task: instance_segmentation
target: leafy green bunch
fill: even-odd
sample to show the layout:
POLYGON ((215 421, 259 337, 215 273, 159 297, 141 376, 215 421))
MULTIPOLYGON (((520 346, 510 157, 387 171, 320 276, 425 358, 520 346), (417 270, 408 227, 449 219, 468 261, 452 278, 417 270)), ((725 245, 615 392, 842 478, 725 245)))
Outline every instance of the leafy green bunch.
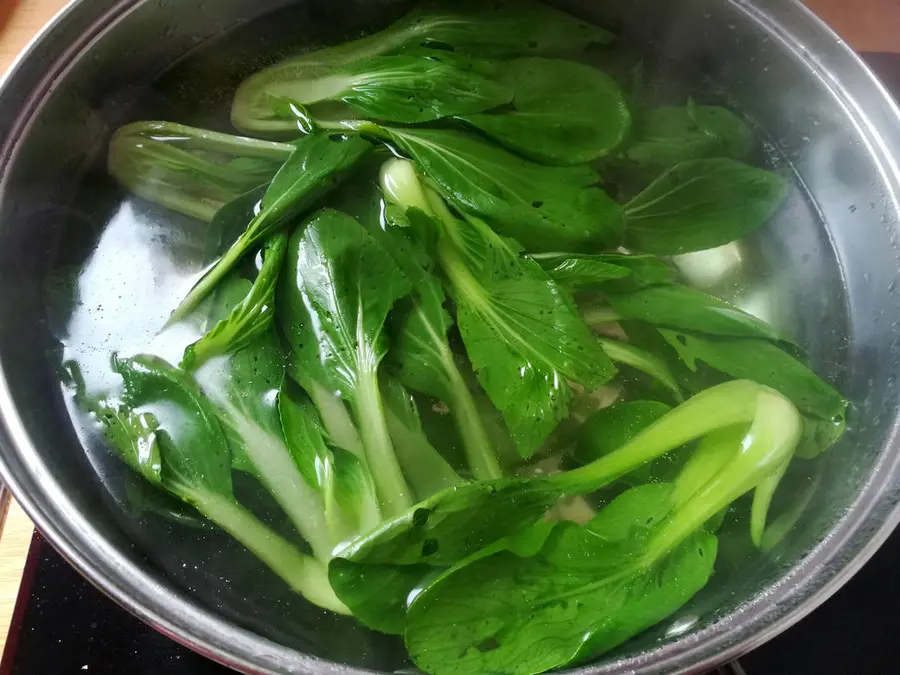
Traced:
POLYGON ((156 121, 123 127, 110 144, 109 172, 137 196, 209 222, 204 273, 168 321, 197 329, 178 365, 149 354, 113 355, 122 390, 97 395, 75 379, 77 402, 97 420, 117 455, 143 479, 189 505, 228 532, 309 601, 403 640, 415 665, 435 675, 490 672, 531 675, 583 661, 609 650, 677 611, 704 586, 714 570, 720 525, 727 510, 749 513, 749 536, 760 549, 772 548, 791 524, 767 522, 772 499, 792 461, 812 459, 842 436, 846 401, 805 364, 802 349, 765 322, 681 282, 670 256, 713 248, 745 237, 765 225, 784 199, 786 180, 744 162, 756 145, 747 124, 716 105, 650 106, 640 103, 585 56, 613 40, 610 33, 536 2, 423 3, 383 32, 283 61, 252 76, 237 91, 231 117, 240 131, 281 141, 235 136, 156 121), (251 476, 273 497, 306 545, 291 544, 238 500, 231 482, 235 471, 251 476))

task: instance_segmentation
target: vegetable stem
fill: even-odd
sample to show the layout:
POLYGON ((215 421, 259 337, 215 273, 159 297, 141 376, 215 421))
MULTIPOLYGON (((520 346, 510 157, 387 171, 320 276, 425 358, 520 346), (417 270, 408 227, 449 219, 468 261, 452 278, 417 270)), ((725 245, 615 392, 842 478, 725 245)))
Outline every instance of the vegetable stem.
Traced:
POLYGON ((630 442, 613 452, 581 468, 553 476, 547 480, 568 491, 578 493, 591 491, 609 483, 637 467, 658 457, 670 450, 720 429, 742 423, 751 423, 756 412, 757 398, 766 388, 748 380, 736 380, 708 389, 690 399, 649 427, 630 442), (709 414, 714 409, 716 414, 709 414))
MULTIPOLYGON (((207 270, 181 303, 173 312, 163 328, 169 327, 181 321, 188 317, 230 272, 233 267, 240 261, 245 254, 248 246, 244 241, 246 237, 246 232, 228 250, 223 256, 207 270)), ((247 231, 252 231, 252 222, 247 231)))
POLYGON ((423 500, 445 489, 450 488, 463 482, 454 469, 429 442, 423 431, 408 428, 393 411, 389 409, 386 412, 386 418, 397 456, 403 468, 404 473, 415 491, 418 500, 423 500))
POLYGON ((776 392, 757 386, 755 412, 751 426, 741 442, 735 457, 661 527, 648 543, 644 557, 645 564, 651 565, 683 542, 718 512, 782 468, 789 462, 802 433, 802 417, 793 404, 776 392))
POLYGON ((621 321, 623 317, 609 307, 591 307, 586 309, 581 313, 584 320, 589 326, 593 326, 621 321))
POLYGON ((344 403, 341 399, 330 392, 319 383, 310 378, 305 378, 303 385, 320 414, 321 418, 331 442, 338 447, 351 453, 366 465, 366 456, 360 436, 344 403))
POLYGON ((751 524, 750 528, 752 541, 758 548, 762 547, 768 513, 774 495, 790 464, 792 457, 789 457, 778 469, 760 483, 755 490, 751 511, 751 524))
POLYGON ((452 354, 446 354, 444 358, 451 361, 446 370, 450 379, 450 393, 452 400, 448 402, 461 436, 469 468, 475 480, 492 480, 502 478, 503 473, 491 442, 481 422, 481 418, 466 384, 452 360, 452 354))
POLYGON ((614 340, 598 336, 600 342, 604 351, 611 360, 630 366, 655 378, 668 389, 679 403, 684 400, 680 387, 668 367, 662 359, 648 352, 633 346, 614 340))
POLYGON ((393 448, 379 391, 377 372, 363 368, 360 373, 355 404, 356 417, 360 422, 362 441, 383 510, 387 516, 397 515, 409 509, 413 503, 410 491, 407 485, 393 448))
POLYGON ((319 607, 348 616, 350 612, 334 594, 329 583, 325 566, 315 559, 302 553, 267 527, 248 511, 231 499, 210 492, 185 488, 177 488, 178 495, 196 507, 201 513, 236 539, 259 558, 294 590, 319 607))

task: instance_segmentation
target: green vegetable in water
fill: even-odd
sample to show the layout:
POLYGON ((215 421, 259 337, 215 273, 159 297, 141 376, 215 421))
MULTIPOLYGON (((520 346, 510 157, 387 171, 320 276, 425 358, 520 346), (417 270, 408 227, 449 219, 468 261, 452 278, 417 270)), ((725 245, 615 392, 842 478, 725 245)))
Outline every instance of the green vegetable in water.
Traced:
POLYGON ((289 157, 273 179, 261 202, 261 210, 249 223, 241 236, 199 281, 170 317, 170 324, 183 319, 195 309, 198 305, 235 266, 250 251, 274 234, 286 228, 292 219, 301 215, 348 176, 372 146, 358 137, 346 138, 320 133, 300 140, 289 157))
POLYGON ((651 353, 629 344, 605 338, 599 336, 598 340, 607 356, 614 362, 632 367, 652 377, 670 391, 675 401, 680 402, 683 398, 680 386, 664 360, 651 353))
POLYGON ((432 446, 423 428, 415 401, 406 389, 398 381, 391 379, 382 387, 384 394, 387 423, 403 470, 414 490, 418 500, 423 500, 445 489, 464 482, 445 458, 432 446))
POLYGON ((615 373, 611 363, 578 314, 572 302, 536 263, 521 257, 513 242, 501 238, 482 222, 474 218, 467 222, 454 218, 437 195, 418 186, 414 173, 397 171, 393 198, 409 209, 426 208, 440 230, 437 255, 457 306, 457 323, 468 353, 482 386, 502 413, 523 456, 529 457, 565 417, 571 394, 566 378, 594 390, 606 383, 615 373))
POLYGON ((744 377, 751 372, 756 380, 779 391, 793 401, 801 411, 826 420, 842 419, 848 403, 835 389, 820 379, 804 364, 777 346, 762 340, 734 338, 720 338, 687 332, 661 329, 662 334, 689 368, 696 370, 697 361, 701 361, 716 369, 736 378, 744 377))
POLYGON ((705 585, 711 575, 717 551, 716 537, 702 531, 672 551, 660 554, 653 550, 653 534, 663 528, 655 524, 671 516, 670 485, 645 485, 620 496, 584 528, 571 523, 561 524, 536 556, 522 557, 506 551, 476 561, 439 579, 414 600, 409 610, 406 643, 414 662, 428 672, 443 673, 501 672, 521 674, 541 673, 606 651, 675 612, 705 585))
POLYGON ((549 167, 520 158, 472 134, 453 130, 413 128, 389 128, 366 124, 359 127, 361 131, 385 138, 414 160, 419 171, 437 187, 443 197, 463 213, 482 219, 503 235, 515 239, 529 251, 557 250, 560 246, 574 250, 615 246, 621 241, 623 224, 622 209, 598 186, 600 176, 588 166, 566 167, 549 167))
POLYGON ((139 122, 120 128, 110 142, 108 157, 108 171, 121 185, 142 198, 186 215, 209 222, 224 205, 258 186, 268 184, 294 150, 293 145, 234 136, 167 122, 139 122))
POLYGON ((413 293, 406 303, 395 308, 393 345, 389 359, 405 386, 445 402, 454 416, 460 434, 471 473, 477 479, 501 478, 502 472, 495 451, 483 425, 473 397, 458 367, 446 335, 454 322, 445 308, 447 298, 433 258, 429 253, 436 245, 437 236, 433 224, 419 207, 427 208, 425 195, 409 162, 393 159, 381 169, 381 183, 389 198, 398 204, 406 200, 418 206, 401 222, 396 211, 386 211, 387 221, 374 231, 382 233, 379 238, 413 285, 413 293))
POLYGON ((730 304, 703 292, 678 284, 671 284, 648 287, 628 293, 609 293, 606 298, 613 311, 623 319, 638 320, 655 325, 676 329, 682 329, 726 337, 759 338, 779 342, 783 339, 772 326, 730 304))
POLYGON ((682 162, 666 172, 625 206, 626 244, 633 249, 660 255, 671 255, 714 248, 749 235, 767 222, 782 202, 786 191, 786 181, 778 175, 728 159, 708 159, 682 162))
POLYGON ((783 177, 744 163, 755 143, 749 127, 727 108, 662 100, 633 103, 586 49, 612 40, 610 33, 537 2, 425 2, 382 32, 285 60, 250 77, 237 91, 232 110, 234 125, 249 133, 301 139, 281 144, 160 122, 133 123, 115 134, 109 152, 109 173, 130 191, 157 204, 207 222, 205 250, 191 262, 208 268, 157 336, 128 358, 112 354, 109 377, 82 353, 67 354, 67 387, 153 500, 173 502, 158 510, 184 523, 190 507, 233 536, 309 601, 403 640, 414 665, 431 675, 534 674, 584 663, 677 612, 710 580, 719 549, 735 539, 717 535, 725 512, 762 553, 790 534, 809 498, 787 499, 789 477, 817 471, 816 457, 842 438, 847 400, 803 363, 804 351, 775 328, 710 294, 689 288, 666 256, 718 246, 752 234, 773 216, 786 194, 783 177), (267 501, 264 509, 242 489, 247 484, 267 501))
MULTIPOLYGON (((461 67, 455 63, 427 56, 396 55, 373 57, 308 80, 294 80, 269 84, 265 94, 276 99, 283 99, 286 105, 311 106, 325 102, 340 102, 348 106, 347 114, 406 124, 424 123, 447 117, 477 113, 509 103, 513 97, 512 89, 474 69, 461 67)), ((492 70, 484 65, 481 70, 492 70)))
POLYGON ((322 518, 322 498, 304 478, 284 440, 276 400, 277 392, 284 377, 284 359, 274 332, 270 330, 249 344, 224 358, 211 361, 196 372, 196 380, 216 415, 229 443, 233 468, 253 475, 266 487, 319 558, 327 562, 331 548, 337 543, 329 534, 322 518))
POLYGON ((623 94, 613 79, 595 68, 566 60, 538 58, 518 59, 504 66, 504 77, 514 91, 511 111, 461 115, 462 119, 510 149, 532 160, 552 165, 575 165, 587 163, 609 154, 623 142, 629 132, 631 119, 623 94), (579 82, 578 88, 570 85, 575 81, 579 82))
MULTIPOLYGON (((236 127, 248 133, 295 134, 298 129, 297 121, 289 106, 277 105, 278 100, 288 99, 301 104, 309 80, 327 81, 340 92, 347 84, 333 80, 342 71, 371 72, 358 66, 374 58, 410 51, 421 54, 423 46, 438 54, 447 49, 463 54, 491 58, 578 53, 590 44, 610 42, 614 37, 605 30, 574 18, 540 3, 529 0, 504 0, 487 4, 474 0, 462 2, 425 2, 384 31, 345 44, 316 51, 277 64, 258 73, 242 84, 236 95, 232 110, 232 119, 236 127)), ((373 94, 379 98, 386 96, 384 88, 380 87, 373 94)), ((450 99, 449 93, 443 87, 437 93, 450 99)), ((413 88, 405 77, 401 86, 413 88)), ((374 114, 374 118, 390 119, 374 114)), ((418 97, 419 89, 411 96, 418 97)))
POLYGON ((214 326, 202 339, 187 347, 180 367, 190 370, 196 369, 211 358, 233 352, 249 343, 257 336, 267 331, 273 325, 275 292, 287 250, 288 236, 283 233, 269 240, 262 253, 263 259, 259 274, 253 283, 235 276, 223 283, 217 292, 214 302, 216 306, 209 314, 217 319, 214 326))
POLYGON ((333 543, 340 543, 360 532, 369 530, 380 522, 381 516, 373 481, 362 460, 352 453, 330 445, 313 404, 298 385, 287 376, 282 383, 277 402, 279 419, 291 454, 301 474, 308 484, 320 489, 323 502, 324 516, 333 543))
POLYGON ((612 452, 633 439, 641 432, 671 411, 671 407, 657 401, 648 401, 637 400, 618 403, 598 411, 582 425, 578 442, 573 455, 582 464, 587 464, 612 452))
POLYGON ((349 403, 361 438, 367 464, 371 469, 382 507, 388 515, 400 512, 412 505, 412 496, 395 455, 387 425, 379 384, 379 367, 388 349, 385 323, 392 306, 411 291, 410 283, 390 256, 354 219, 339 212, 326 210, 298 229, 290 241, 286 275, 279 296, 279 309, 282 331, 291 346, 292 367, 349 403))
POLYGON ((596 289, 614 292, 632 292, 648 286, 675 282, 676 272, 658 257, 651 255, 625 255, 612 253, 590 254, 556 253, 539 253, 531 255, 550 275, 553 279, 574 291, 596 289))
POLYGON ((312 602, 336 612, 346 613, 346 609, 334 595, 327 581, 324 566, 318 561, 299 552, 264 525, 238 503, 233 496, 230 470, 231 460, 228 444, 211 406, 184 374, 155 357, 141 356, 132 359, 118 360, 115 364, 125 383, 122 405, 139 412, 154 430, 149 436, 145 427, 139 435, 150 444, 158 444, 162 460, 158 484, 172 494, 192 506, 251 550, 288 584, 312 602))
POLYGON ((744 160, 751 151, 755 142, 752 132, 746 123, 726 108, 696 105, 691 98, 685 106, 663 106, 643 111, 636 116, 636 122, 631 141, 621 154, 626 160, 645 170, 661 172, 685 161, 721 157, 744 160))

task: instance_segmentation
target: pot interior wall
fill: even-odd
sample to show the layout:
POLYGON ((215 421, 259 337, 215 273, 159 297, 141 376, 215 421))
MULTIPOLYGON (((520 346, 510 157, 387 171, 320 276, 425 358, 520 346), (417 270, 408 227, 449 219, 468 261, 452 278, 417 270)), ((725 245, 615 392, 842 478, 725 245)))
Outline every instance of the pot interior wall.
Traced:
MULTIPOLYGON (((187 516, 179 523, 158 514, 173 506, 155 498, 111 459, 93 430, 70 421, 55 366, 60 360, 59 332, 80 312, 75 296, 66 297, 65 272, 101 255, 123 258, 91 283, 108 289, 109 304, 100 309, 114 322, 118 303, 145 303, 149 317, 160 298, 181 288, 148 285, 145 298, 118 297, 116 275, 157 275, 159 261, 199 232, 187 221, 174 228, 168 216, 117 191, 102 167, 106 140, 117 126, 136 119, 159 118, 228 130, 228 101, 238 82, 257 67, 304 46, 340 40, 380 26, 401 13, 406 3, 353 1, 226 0, 185 12, 183 3, 142 2, 72 58, 63 77, 54 82, 4 168, 0 230, 0 362, 26 432, 40 456, 19 455, 7 441, 1 449, 4 462, 36 500, 50 498, 84 515, 97 534, 158 581, 251 631, 304 652, 348 664, 388 670, 404 666, 402 646, 340 619, 328 617, 290 594, 275 578, 261 578, 257 562, 229 539, 187 516), (70 307, 63 315, 47 311, 48 303, 70 307)), ((763 297, 774 321, 808 348, 813 367, 853 400, 849 432, 840 444, 821 459, 794 467, 786 483, 785 508, 797 500, 810 500, 801 520, 784 542, 765 557, 751 550, 745 526, 722 532, 730 540, 710 586, 677 616, 619 650, 623 656, 700 629, 726 617, 741 605, 757 602, 831 532, 888 457, 888 442, 896 420, 898 355, 894 328, 900 320, 895 202, 865 130, 851 120, 848 103, 797 48, 782 41, 764 19, 739 3, 696 0, 686 3, 646 0, 630 2, 565 2, 571 11, 620 29, 625 61, 629 45, 645 56, 651 80, 678 94, 702 89, 729 102, 756 124, 766 139, 766 161, 795 176, 786 205, 765 230, 742 247, 745 266, 740 282, 716 290, 746 304, 763 297)), ((40 52, 24 67, 38 73, 49 67, 52 55, 40 52)), ((3 129, 12 125, 8 102, 0 110, 3 129)), ((188 276, 176 259, 169 271, 188 276)))

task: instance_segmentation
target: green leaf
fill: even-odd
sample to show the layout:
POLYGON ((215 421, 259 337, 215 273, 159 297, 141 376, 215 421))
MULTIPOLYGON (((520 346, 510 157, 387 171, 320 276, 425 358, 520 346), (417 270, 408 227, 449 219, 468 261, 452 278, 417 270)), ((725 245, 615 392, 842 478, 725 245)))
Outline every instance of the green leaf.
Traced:
POLYGON ((515 91, 511 111, 461 115, 461 119, 521 155, 545 164, 567 166, 585 164, 607 155, 622 143, 630 130, 631 118, 623 93, 613 79, 595 68, 572 61, 540 58, 518 59, 504 65, 504 79, 515 91))
POLYGON ((268 183, 257 187, 233 199, 217 210, 207 229, 204 247, 203 261, 205 265, 212 264, 228 250, 240 236, 254 216, 268 188, 268 183))
POLYGON ((623 154, 626 159, 650 170, 662 171, 685 161, 719 157, 724 157, 741 160, 749 154, 754 144, 753 133, 746 123, 729 110, 715 106, 697 106, 690 100, 687 106, 666 106, 647 110, 637 116, 631 142, 623 154))
POLYGON ((452 565, 510 534, 520 532, 537 522, 559 496, 559 491, 539 481, 516 479, 502 479, 490 482, 464 483, 421 502, 403 514, 385 521, 375 530, 351 542, 335 552, 335 556, 361 563, 404 565, 425 564, 439 566, 452 565))
POLYGON ((623 229, 622 209, 598 186, 599 176, 591 167, 548 167, 523 159, 472 134, 453 130, 412 128, 408 129, 378 127, 364 124, 360 131, 388 138, 405 154, 414 160, 418 168, 457 209, 486 221, 502 235, 515 238, 529 251, 600 249, 617 246, 621 241, 623 229))
POLYGON ((787 182, 776 174, 727 159, 684 161, 665 173, 625 206, 626 231, 625 242, 630 249, 661 255, 672 255, 713 248, 743 238, 765 224, 780 206, 786 191, 787 182))
POLYGON ((389 361, 405 386, 441 400, 449 400, 458 374, 447 339, 447 332, 454 323, 445 306, 447 299, 443 286, 437 275, 439 271, 433 255, 435 246, 427 240, 437 238, 437 225, 422 212, 412 208, 398 221, 398 214, 388 210, 388 225, 385 229, 378 225, 369 228, 394 259, 412 285, 412 295, 396 305, 391 322, 391 350, 389 361))
POLYGON ((804 432, 795 454, 799 459, 810 460, 814 459, 827 451, 841 439, 846 431, 846 420, 842 414, 839 418, 822 420, 804 417, 804 432))
POLYGON ((199 512, 235 538, 277 574, 293 589, 317 605, 339 613, 347 613, 347 609, 335 596, 327 581, 326 570, 317 560, 298 551, 236 502, 232 490, 230 453, 227 441, 211 405, 188 376, 156 357, 141 355, 127 359, 117 358, 113 364, 124 380, 123 403, 139 415, 146 415, 155 420, 162 461, 162 486, 175 496, 196 508, 199 512))
MULTIPOLYGON (((352 609, 354 616, 371 628, 390 634, 402 635, 406 626, 406 613, 408 604, 415 595, 440 576, 444 568, 426 564, 398 565, 374 563, 360 563, 342 558, 336 558, 329 564, 329 577, 336 594, 352 609)), ((459 562, 457 566, 464 566, 482 557, 506 550, 521 556, 529 556, 537 554, 557 523, 539 522, 519 533, 500 539, 459 562)))
POLYGON ((275 176, 263 198, 260 211, 250 222, 242 235, 197 283, 171 316, 169 323, 179 321, 191 313, 212 291, 243 257, 286 226, 295 218, 301 216, 350 175, 360 161, 373 146, 357 136, 347 137, 318 133, 304 138, 296 143, 293 152, 275 176))
MULTIPOLYGON (((338 550, 336 556, 361 565, 455 567, 433 584, 424 579, 415 586, 394 589, 425 588, 424 595, 487 555, 509 549, 519 556, 535 555, 536 546, 503 544, 521 533, 527 542, 534 543, 527 532, 561 496, 591 493, 632 470, 690 441, 742 424, 750 427, 745 438, 736 437, 730 449, 731 459, 727 465, 716 467, 716 480, 705 480, 703 491, 681 489, 685 498, 673 503, 671 486, 644 486, 648 500, 653 493, 659 513, 644 513, 638 521, 644 529, 653 524, 640 549, 622 557, 571 554, 579 541, 588 546, 615 539, 613 532, 632 531, 627 509, 604 511, 612 529, 569 541, 551 563, 565 562, 574 573, 581 569, 595 580, 598 575, 597 566, 628 562, 648 571, 692 537, 717 512, 760 483, 795 448, 800 429, 799 414, 787 400, 771 390, 749 381, 727 383, 697 396, 665 415, 626 444, 581 469, 536 479, 516 479, 464 484, 430 498, 338 550), (675 505, 679 509, 669 517, 662 519, 675 505)), ((391 607, 395 620, 403 602, 397 596, 375 600, 391 607)), ((404 577, 410 583, 423 569, 404 577)), ((602 633, 603 640, 621 633, 602 633)), ((508 582, 491 577, 499 586, 508 582)), ((414 622, 410 621, 407 631, 408 638, 414 622)), ((395 572, 384 566, 385 574, 395 572)))
POLYGON ((384 321, 395 302, 410 292, 411 284, 390 256, 355 219, 336 211, 324 210, 296 231, 289 244, 287 271, 279 292, 278 310, 282 331, 291 346, 294 367, 328 391, 336 393, 351 405, 383 507, 392 512, 403 510, 412 502, 396 459, 387 428, 378 383, 378 367, 389 349, 384 321))
MULTIPOLYGON (((444 569, 426 564, 400 565, 373 563, 360 563, 342 558, 334 558, 329 565, 329 578, 336 594, 352 609, 354 616, 371 628, 390 634, 402 635, 406 626, 406 613, 408 604, 415 595, 440 576, 444 569)), ((500 539, 460 561, 457 566, 462 567, 482 557, 491 555, 500 551, 510 551, 520 556, 530 556, 538 553, 557 523, 539 522, 517 534, 500 539)))
POLYGON ((138 196, 189 216, 208 221, 226 204, 258 186, 269 182, 293 151, 291 145, 229 135, 167 122, 134 122, 118 130, 109 144, 108 169, 114 179, 138 196))
POLYGON ((837 391, 817 376, 805 365, 775 345, 765 340, 713 337, 681 331, 659 329, 663 336, 675 350, 690 369, 695 370, 698 360, 735 378, 752 379, 778 391, 793 402, 801 411, 826 420, 837 420, 844 416, 847 402, 837 391))
MULTIPOLYGON (((326 466, 333 464, 333 457, 326 443, 325 434, 313 405, 299 386, 289 377, 285 375, 277 399, 277 410, 286 442, 297 467, 308 484, 321 489, 326 481, 326 466)), ((333 467, 329 467, 327 473, 328 477, 333 477, 333 467)))
POLYGON ((537 256, 533 256, 556 282, 574 291, 592 288, 603 287, 607 282, 628 277, 632 273, 626 268, 603 261, 600 256, 574 256, 557 259, 556 265, 552 266, 537 256))
POLYGON ((323 210, 298 229, 290 240, 286 269, 278 300, 281 326, 301 370, 316 375, 316 379, 351 403, 355 398, 361 373, 376 369, 387 352, 388 344, 384 324, 393 304, 410 293, 411 284, 390 256, 354 218, 333 210, 323 210))
POLYGON ((559 422, 566 417, 572 393, 568 381, 574 381, 589 389, 599 388, 613 376, 615 369, 601 347, 577 312, 570 296, 553 282, 536 262, 518 257, 518 252, 481 222, 458 222, 446 224, 455 232, 449 235, 465 247, 460 250, 448 240, 442 241, 440 257, 457 305, 457 321, 467 352, 482 386, 503 415, 521 455, 527 458, 543 443, 559 422))
POLYGON ((162 481, 162 465, 161 452, 157 436, 158 422, 150 413, 139 414, 118 402, 106 399, 90 403, 87 407, 95 416, 101 425, 106 439, 119 456, 131 469, 156 486, 160 486, 162 481))
POLYGON ((593 254, 561 253, 540 253, 531 256, 557 281, 575 291, 595 288, 613 292, 631 292, 651 285, 672 283, 676 277, 675 271, 659 258, 651 255, 593 254))
POLYGON ((231 457, 228 445, 214 409, 192 381, 183 373, 155 356, 140 355, 132 358, 115 360, 115 368, 124 380, 123 404, 137 415, 148 416, 156 422, 156 437, 164 439, 161 476, 164 486, 177 494, 187 491, 202 491, 232 498, 231 471, 231 457))
POLYGON ((614 38, 605 30, 582 21, 541 3, 528 0, 502 0, 488 4, 474 0, 463 2, 425 2, 385 30, 344 44, 328 47, 280 62, 255 74, 240 86, 233 102, 232 119, 236 127, 250 133, 297 135, 298 125, 289 112, 282 114, 272 105, 274 93, 290 93, 296 83, 316 78, 328 78, 340 70, 370 59, 403 52, 421 54, 424 47, 438 55, 451 48, 456 53, 495 58, 579 53, 592 44, 607 44, 614 38))
POLYGON ((642 546, 657 521, 665 518, 671 508, 669 485, 651 485, 629 491, 610 504, 585 528, 567 522, 555 530, 538 555, 525 558, 506 552, 480 559, 439 579, 418 595, 410 606, 405 637, 408 650, 417 666, 435 675, 487 672, 533 675, 605 652, 676 611, 704 586, 712 573, 716 554, 716 537, 702 533, 687 541, 663 559, 646 566, 641 560, 642 546))
POLYGON ((613 310, 623 318, 643 321, 650 324, 728 337, 758 338, 780 342, 784 339, 772 326, 726 302, 706 293, 678 284, 671 284, 645 288, 628 293, 608 293, 605 298, 613 310))
POLYGON ((288 236, 282 232, 271 239, 263 249, 263 261, 257 277, 252 284, 243 279, 234 277, 223 282, 216 295, 210 319, 216 322, 213 328, 202 338, 188 347, 182 360, 181 367, 187 370, 194 370, 213 357, 237 351, 271 329, 274 320, 275 306, 275 292, 287 250, 288 236))
POLYGON ((369 628, 391 635, 402 635, 406 626, 406 608, 408 595, 431 574, 435 574, 435 568, 425 564, 409 565, 358 563, 337 557, 329 565, 329 580, 334 591, 351 610, 354 617, 369 628))
POLYGON ((632 440, 642 431, 671 411, 671 407, 656 401, 630 401, 618 403, 598 411, 583 424, 580 430, 578 442, 573 455, 581 464, 586 464, 609 454, 632 440))

